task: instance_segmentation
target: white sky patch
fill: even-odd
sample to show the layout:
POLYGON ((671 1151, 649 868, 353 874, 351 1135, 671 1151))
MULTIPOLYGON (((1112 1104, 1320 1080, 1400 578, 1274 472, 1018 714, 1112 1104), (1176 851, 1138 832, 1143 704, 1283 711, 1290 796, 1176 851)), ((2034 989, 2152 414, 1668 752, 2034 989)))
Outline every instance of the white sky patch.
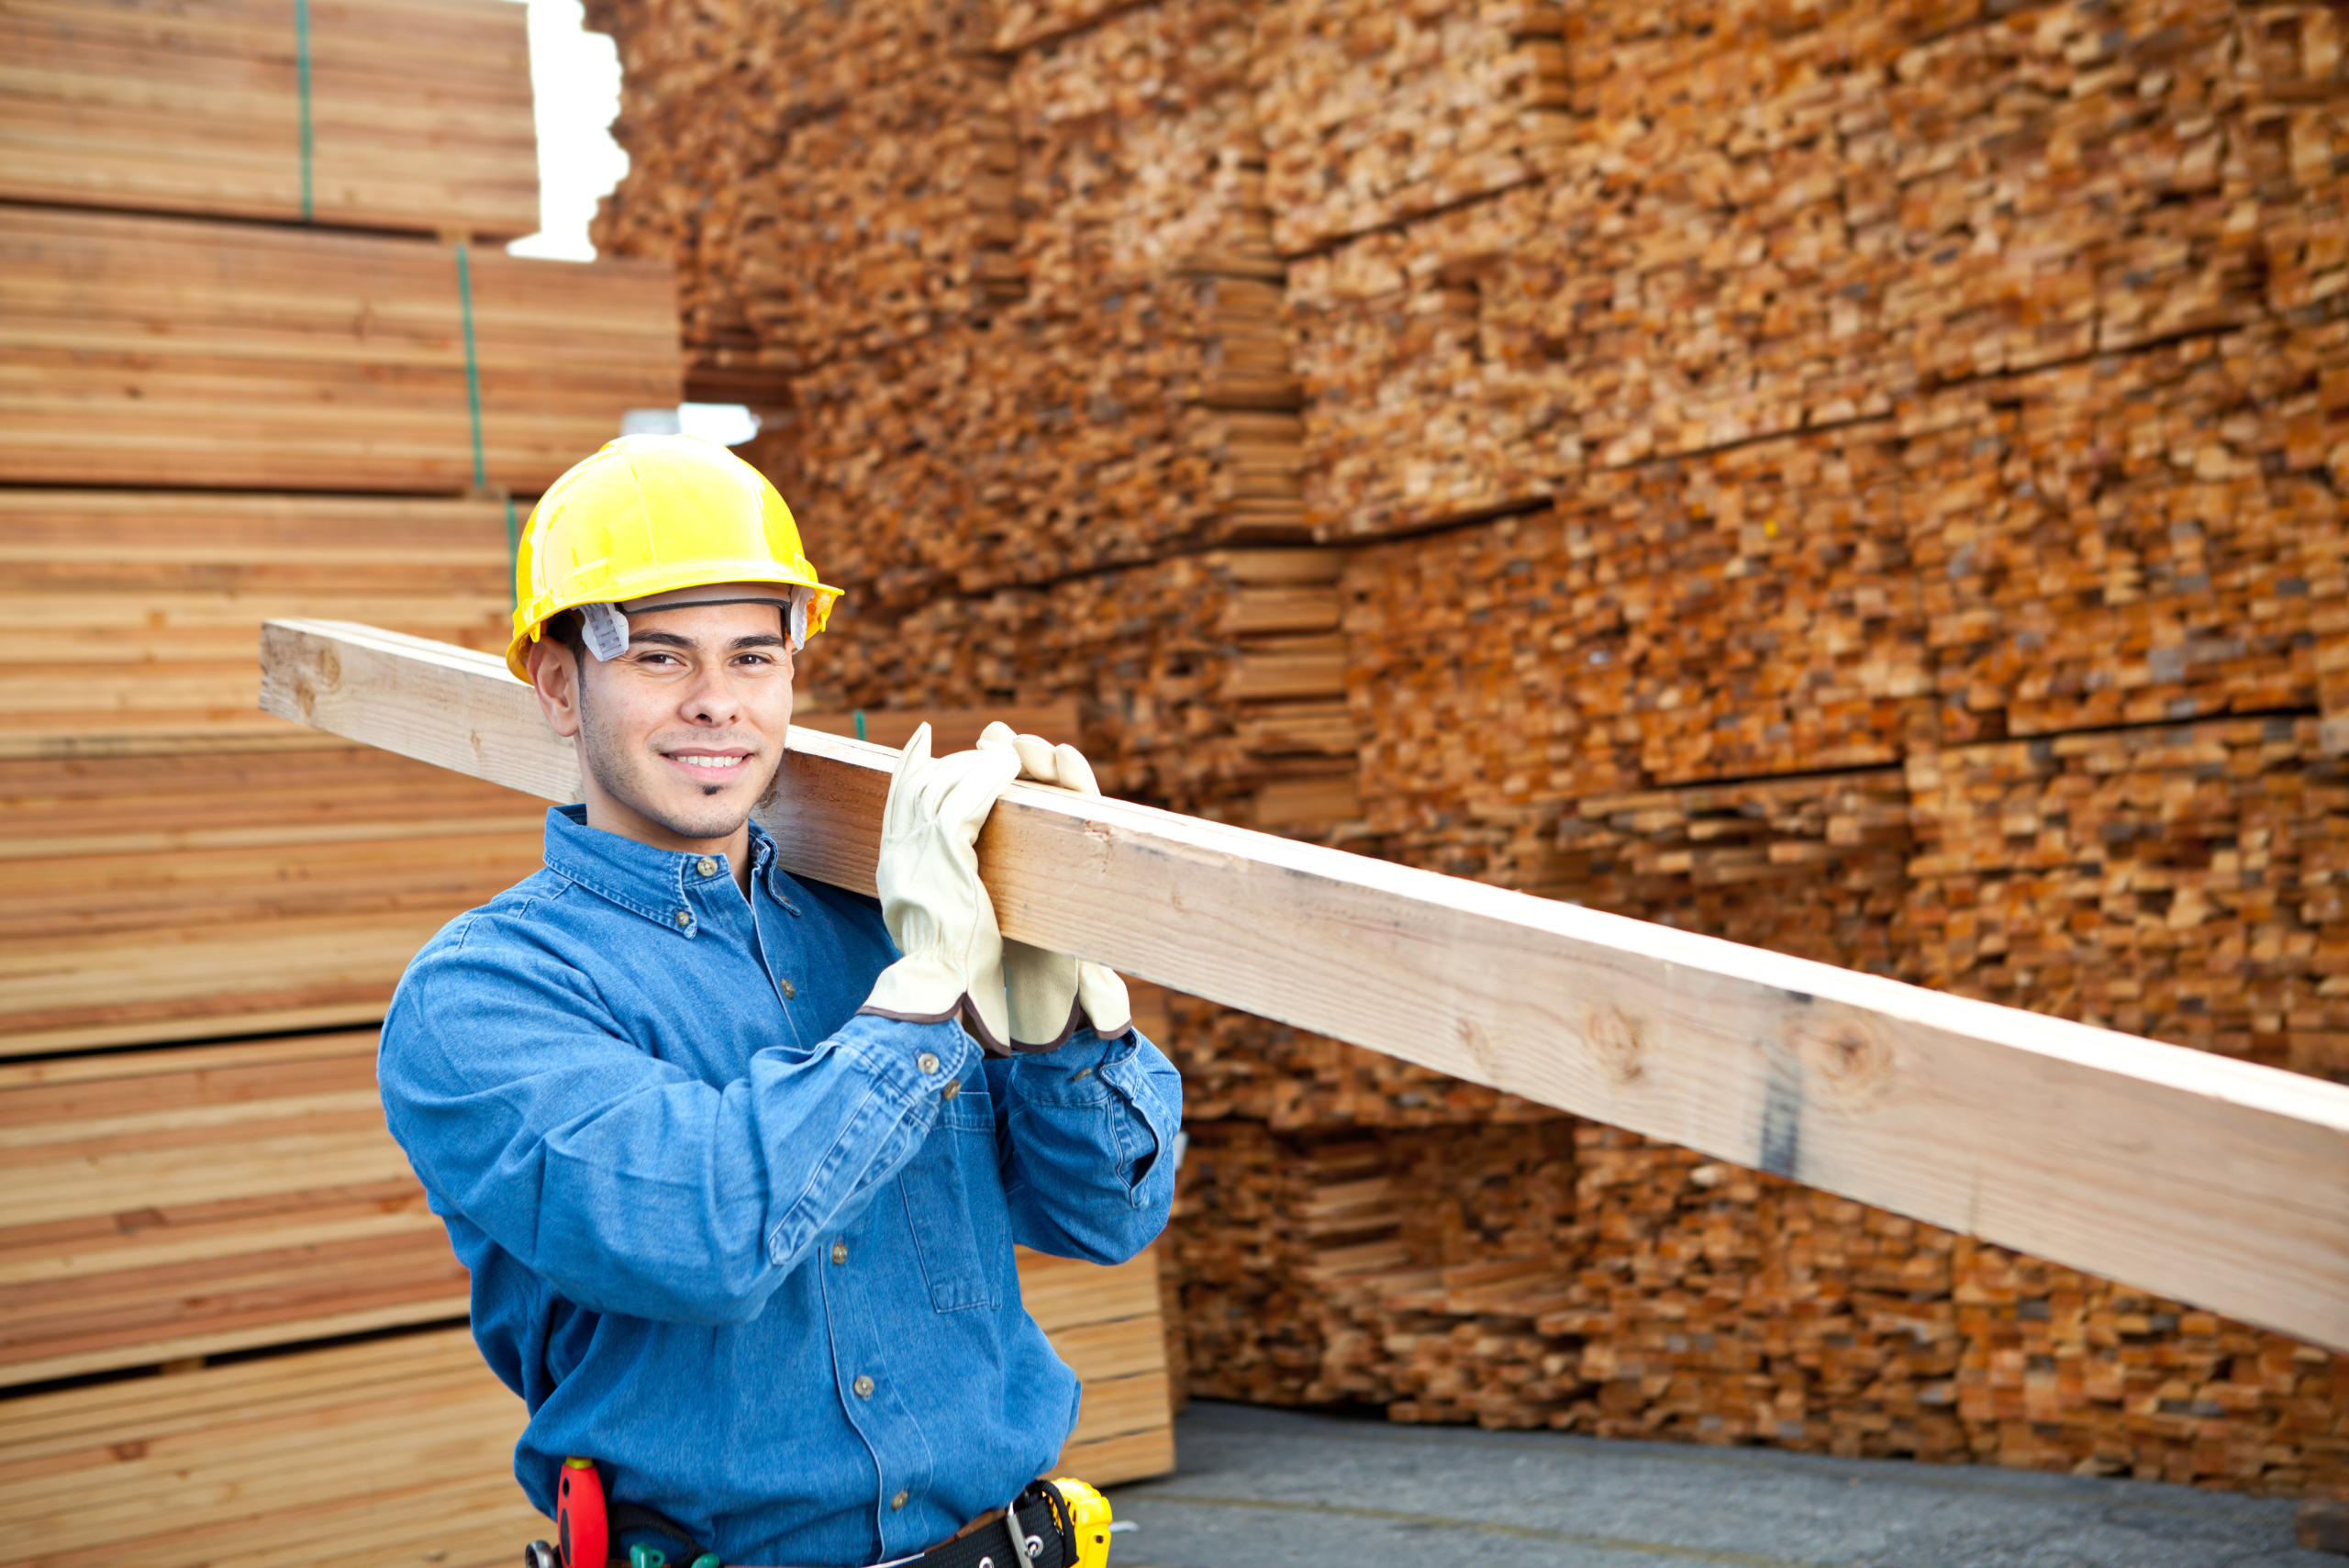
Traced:
POLYGON ((611 190, 629 169, 629 159, 607 131, 618 112, 621 73, 616 46, 609 37, 584 31, 582 0, 526 0, 538 137, 541 202, 541 231, 508 245, 512 254, 554 260, 592 261, 596 256, 587 232, 598 198, 611 190))

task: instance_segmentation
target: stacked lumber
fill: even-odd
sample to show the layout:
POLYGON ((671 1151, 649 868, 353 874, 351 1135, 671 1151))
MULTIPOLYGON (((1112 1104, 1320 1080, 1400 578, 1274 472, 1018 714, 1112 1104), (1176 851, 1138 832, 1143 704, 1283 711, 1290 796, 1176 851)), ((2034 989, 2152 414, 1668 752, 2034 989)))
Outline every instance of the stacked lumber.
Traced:
POLYGON ((0 639, 10 672, 0 677, 0 757, 146 753, 317 744, 319 738, 261 714, 253 649, 262 619, 288 614, 362 620, 477 648, 503 650, 510 607, 509 546, 518 509, 489 500, 335 497, 0 488, 0 563, 12 585, 12 617, 0 639))
POLYGON ((2006 1465, 2287 1491, 2349 1483, 2335 1358, 2289 1340, 1772 1177, 1600 1126, 1555 1119, 1526 1126, 1282 1133, 1240 1119, 1195 1126, 1174 1244, 1182 1265, 1195 1393, 1262 1403, 1378 1403, 1393 1419, 1522 1428, 2006 1465))
POLYGON ((462 1318, 469 1284, 403 1155, 385 1132, 374 1082, 374 1030, 218 1046, 95 1055, 0 1067, 0 1384, 14 1385, 277 1343, 462 1318))
POLYGON ((2342 845, 2349 840, 2349 774, 2321 753, 2315 717, 2273 717, 2078 734, 1949 749, 1910 769, 1917 784, 1915 828, 1921 844, 1905 911, 1923 979, 1934 985, 2336 1079, 2349 1076, 2349 1007, 2343 1003, 2342 845))
POLYGON ((406 961, 440 924, 537 869, 544 817, 540 802, 369 750, 345 747, 259 712, 254 646, 263 617, 287 613, 357 616, 483 648, 503 648, 509 599, 507 507, 496 501, 21 489, 0 492, 0 554, 17 588, 14 673, 1 683, 0 882, 7 887, 7 954, 0 960, 0 1055, 374 1021, 406 961))
POLYGON ((1052 1473, 1074 1473, 1101 1485, 1165 1473, 1174 1466, 1167 1336, 1163 1324, 1159 1248, 1154 1246, 1124 1263, 1104 1267, 1018 1249, 1017 1261, 1022 1304, 1084 1385, 1079 1421, 1054 1463, 1052 1473))
POLYGON ((1945 742, 2314 706, 2318 696, 2314 643, 2347 584, 2330 423, 2344 405, 2339 349, 2296 329, 2268 326, 1997 380, 1922 401, 1904 417, 1909 527, 1923 594, 1945 742))
POLYGON ((869 7, 852 17, 798 6, 788 28, 731 11, 642 0, 605 13, 630 71, 619 135, 638 162, 602 217, 598 242, 618 253, 677 258, 695 385, 730 387, 774 408, 771 473, 810 528, 827 571, 868 606, 901 611, 946 592, 972 594, 1152 560, 1203 545, 1301 538, 1295 385, 1279 325, 1281 266, 1270 245, 1264 166, 1245 72, 1249 14, 1225 0, 1127 7, 1033 38, 1012 33, 985 56, 953 8, 869 7))
POLYGON ((537 870, 541 857, 544 803, 368 748, 336 748, 0 760, 0 1056, 369 1022, 378 1019, 407 960, 442 924, 537 870))
POLYGON ((1344 695, 1336 554, 1310 550, 1216 550, 1033 589, 1004 589, 983 597, 943 596, 893 620, 844 602, 829 633, 804 655, 801 682, 811 707, 885 712, 1074 703, 1078 742, 1109 794, 1267 828, 1351 819, 1355 736, 1344 695))
POLYGON ((236 224, 0 207, 0 478, 11 483, 338 491, 462 492, 476 483, 532 494, 613 434, 629 407, 674 406, 681 395, 668 269, 640 262, 562 263, 453 249, 421 240, 236 224))
POLYGON ((297 7, 267 0, 139 1, 99 6, 51 0, 9 7, 0 31, 0 196, 8 200, 439 232, 453 229, 508 239, 538 228, 538 167, 525 14, 495 0, 321 0, 297 7))
POLYGON ((1308 395, 1309 511, 1330 535, 1405 528, 1564 490, 1585 471, 1892 413, 1899 400, 1936 385, 2238 327, 2260 314, 2262 269, 2250 226, 2232 221, 2250 194, 2221 152, 2249 128, 2230 14, 2167 0, 2066 5, 2009 17, 1921 0, 1906 6, 1728 7, 1617 5, 1576 8, 1567 50, 1574 139, 1543 160, 1544 178, 1456 210, 1347 241, 1295 267, 1290 301, 1308 395))
POLYGON ((390 1562, 473 1568, 509 1563, 525 1542, 547 1536, 549 1524, 530 1508, 511 1476, 511 1451, 526 1420, 522 1404, 486 1370, 465 1329, 450 1329, 12 1398, 0 1444, 0 1508, 12 1523, 0 1560, 16 1566, 95 1560, 133 1568, 195 1568, 228 1560, 262 1568, 370 1568, 390 1562))
POLYGON ((1284 254, 1309 251, 1528 183, 1575 133, 1564 112, 1574 101, 1569 77, 1566 8, 1547 0, 1483 0, 1468 6, 1337 2, 1272 6, 1257 40, 1259 99, 1267 129, 1273 198, 1280 213, 1274 238, 1284 254))
POLYGON ((1795 437, 1595 475, 1575 498, 1479 528, 1359 550, 1346 571, 1350 678, 1372 740, 1364 751, 1364 787, 1379 831, 1408 833, 1502 817, 1535 806, 1655 784, 1897 763, 1914 703, 1931 690, 1923 616, 1909 570, 1900 449, 1865 431, 1795 437))

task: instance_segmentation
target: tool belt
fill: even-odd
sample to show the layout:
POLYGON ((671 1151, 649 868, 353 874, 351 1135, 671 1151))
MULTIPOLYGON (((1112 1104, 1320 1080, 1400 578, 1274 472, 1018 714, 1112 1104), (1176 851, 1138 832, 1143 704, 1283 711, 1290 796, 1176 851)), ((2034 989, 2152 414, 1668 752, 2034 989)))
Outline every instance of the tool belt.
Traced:
MULTIPOLYGON (((1076 1530, 1062 1492, 1047 1481, 1031 1482, 1006 1509, 980 1517, 946 1540, 916 1554, 874 1565, 871 1568, 1077 1568, 1078 1548, 1076 1530)), ((607 1509, 609 1537, 615 1541, 626 1533, 652 1533, 678 1545, 677 1552, 662 1549, 644 1554, 658 1561, 645 1563, 643 1568, 707 1568, 718 1562, 714 1553, 706 1552, 683 1527, 654 1510, 633 1504, 613 1503, 607 1509)), ((526 1554, 528 1568, 560 1561, 544 1542, 534 1543, 533 1552, 545 1550, 545 1558, 526 1554)), ((631 1568, 629 1556, 610 1557, 608 1568, 631 1568)), ((750 1568, 721 1564, 718 1568, 750 1568)))

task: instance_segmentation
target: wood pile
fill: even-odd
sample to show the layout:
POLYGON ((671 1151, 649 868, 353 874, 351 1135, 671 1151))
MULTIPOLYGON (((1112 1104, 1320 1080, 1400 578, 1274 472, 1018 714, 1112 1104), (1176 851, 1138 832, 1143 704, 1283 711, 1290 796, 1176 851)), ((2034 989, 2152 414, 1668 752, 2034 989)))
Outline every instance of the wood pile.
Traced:
POLYGON ((1564 112, 1575 102, 1569 72, 1569 9, 1550 0, 1480 0, 1472 6, 1337 2, 1269 7, 1257 40, 1256 86, 1266 131, 1276 244, 1285 255, 1319 250, 1370 230, 1389 228, 1532 181, 1574 135, 1564 112))
POLYGON ((178 1568, 229 1561, 260 1568, 363 1568, 401 1560, 466 1568, 509 1564, 523 1544, 548 1529, 511 1480, 511 1452, 527 1418, 521 1403, 487 1371, 465 1328, 456 1328, 34 1394, 11 1399, 0 1435, 0 1507, 13 1524, 0 1561, 24 1568, 69 1561, 100 1561, 128 1568, 178 1568))
MULTIPOLYGON (((619 250, 678 261, 694 377, 772 410, 767 463, 852 595, 806 677, 829 711, 1068 702, 1112 792, 1342 842, 1414 863, 2333 1076, 2349 1076, 2335 1002, 2349 682, 2340 488, 2349 478, 2343 22, 2327 7, 2121 0, 1544 6, 1026 0, 859 10, 607 0, 629 74, 623 135, 638 162, 598 231, 619 250), (1305 531, 1353 551, 1275 603, 1233 563, 1305 531)), ((1191 1146, 1174 1237, 1192 1391, 1231 1398, 1382 1403, 1397 1417, 2014 1463, 2285 1491, 2349 1486, 2338 1358, 1226 1010, 1152 994, 1137 998, 1186 1074, 1191 1146)))
POLYGON ((306 496, 0 488, 0 563, 13 586, 14 614, 0 639, 10 669, 0 676, 0 757, 147 753, 317 744, 320 738, 260 714, 254 648, 260 620, 285 615, 356 620, 500 652, 508 636, 510 534, 522 511, 494 500, 306 496), (71 683, 57 680, 61 656, 77 669, 71 683))
MULTIPOLYGON (((2322 161, 2332 114, 2246 70, 2234 14, 2166 0, 2056 6, 1999 17, 1971 3, 1894 6, 1575 7, 1566 45, 1572 141, 1543 161, 1541 183, 1349 241, 1295 267, 1289 301, 1308 396, 1309 511, 1330 535, 1386 532, 1571 489, 1586 471, 1856 419, 1883 418, 1934 387, 2245 326, 2266 308, 2256 223, 2230 217, 2334 199, 2322 161), (2255 145, 2295 150, 2263 181, 2255 145)), ((2338 274, 2321 245, 2305 251, 2312 272, 2338 274)))
POLYGON ((640 163, 602 214, 598 242, 618 253, 678 260, 693 381, 771 406, 781 438, 769 466, 823 548, 822 563, 868 607, 900 611, 946 593, 1031 585, 1212 544, 1300 539, 1297 392, 1279 328, 1281 264, 1270 245, 1263 160, 1245 78, 1249 13, 1226 0, 1121 8, 1076 28, 987 40, 959 10, 887 6, 845 20, 807 6, 785 27, 718 9, 641 1, 599 8, 629 71, 619 134, 640 163))
POLYGON ((681 395, 668 269, 640 262, 544 262, 409 239, 0 206, 0 477, 10 484, 460 493, 477 484, 532 495, 612 434, 629 407, 674 406, 681 395))
POLYGON ((835 711, 861 706, 872 712, 1074 704, 1076 738, 1108 793, 1263 828, 1353 818, 1355 734, 1344 700, 1344 643, 1339 634, 1338 556, 1311 550, 1215 550, 1032 589, 1004 589, 983 597, 943 596, 893 620, 848 600, 835 615, 834 635, 810 646, 802 668, 809 705, 835 711))
POLYGON ((51 0, 10 6, 0 28, 0 199, 432 232, 456 229, 502 240, 539 228, 538 162, 525 14, 495 0, 138 0, 99 6, 51 0))
POLYGON ((2339 1484, 2349 1438, 2335 1357, 2168 1302, 1611 1129, 1555 1118, 1526 1125, 1278 1132, 1248 1119, 1195 1125, 1175 1235, 1196 1394, 1264 1403, 1382 1404, 1390 1418, 1779 1446, 1842 1455, 1964 1461, 2275 1490, 2339 1484))
POLYGON ((0 761, 0 1056, 369 1022, 378 1019, 407 960, 443 923, 537 870, 541 853, 544 803, 378 751, 340 747, 0 761))
POLYGON ((2336 1079, 2349 1075, 2349 927, 2343 922, 2342 846, 2349 840, 2349 768, 2320 754, 2316 717, 2278 716, 2078 734, 1952 749, 1913 767, 1920 848, 1907 905, 1922 977, 1934 985, 2336 1079))
POLYGON ((374 1030, 283 1040, 72 1058, 0 1067, 0 1276, 8 1285, 0 1312, 0 1366, 11 1385, 283 1342, 292 1329, 311 1339, 463 1317, 469 1284, 403 1155, 385 1132, 374 1080, 374 1030))

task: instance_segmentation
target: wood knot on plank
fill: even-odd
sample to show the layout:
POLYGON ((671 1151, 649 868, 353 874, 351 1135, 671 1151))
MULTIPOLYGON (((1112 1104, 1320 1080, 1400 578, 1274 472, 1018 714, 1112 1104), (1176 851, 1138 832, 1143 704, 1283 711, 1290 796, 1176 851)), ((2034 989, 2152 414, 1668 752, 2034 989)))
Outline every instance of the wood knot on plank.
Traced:
POLYGON ((1802 1066, 1810 1098, 1823 1108, 1846 1111, 1866 1110, 1882 1099, 1895 1082, 1897 1064, 1893 1047, 1872 1023, 1859 1017, 1809 1014, 1797 1019, 1789 1026, 1790 1046, 1802 1066))
POLYGON ((1609 1006, 1592 1009, 1584 1030, 1586 1046, 1611 1085, 1624 1087, 1642 1078, 1647 1040, 1642 1022, 1618 1006, 1609 1006))

